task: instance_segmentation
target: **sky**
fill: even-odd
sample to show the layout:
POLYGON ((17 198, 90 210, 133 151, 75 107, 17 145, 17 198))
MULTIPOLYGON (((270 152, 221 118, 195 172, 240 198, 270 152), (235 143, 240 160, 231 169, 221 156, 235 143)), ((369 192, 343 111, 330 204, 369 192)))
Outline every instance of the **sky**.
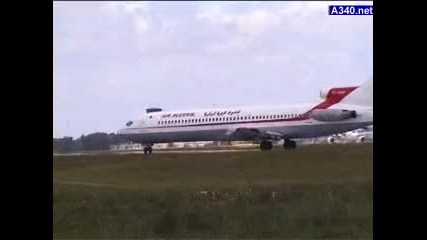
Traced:
POLYGON ((173 1, 155 2, 74 2, 62 1, 53 3, 54 99, 54 115, 53 138, 69 136, 76 138, 95 132, 114 133, 129 120, 142 115, 147 107, 160 107, 166 110, 181 110, 201 108, 308 103, 320 101, 319 90, 330 87, 358 85, 370 78, 373 72, 373 16, 328 16, 328 5, 372 5, 372 2, 308 2, 304 1, 260 2, 198 2, 194 1, 180 2, 173 1))

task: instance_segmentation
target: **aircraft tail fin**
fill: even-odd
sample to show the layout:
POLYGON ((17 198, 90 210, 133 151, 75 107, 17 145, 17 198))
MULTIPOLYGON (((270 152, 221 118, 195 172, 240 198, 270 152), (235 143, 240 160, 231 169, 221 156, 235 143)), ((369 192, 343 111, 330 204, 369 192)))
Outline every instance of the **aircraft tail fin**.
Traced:
POLYGON ((345 97, 342 99, 340 103, 352 105, 367 106, 373 106, 373 78, 371 78, 367 81, 366 81, 345 97))

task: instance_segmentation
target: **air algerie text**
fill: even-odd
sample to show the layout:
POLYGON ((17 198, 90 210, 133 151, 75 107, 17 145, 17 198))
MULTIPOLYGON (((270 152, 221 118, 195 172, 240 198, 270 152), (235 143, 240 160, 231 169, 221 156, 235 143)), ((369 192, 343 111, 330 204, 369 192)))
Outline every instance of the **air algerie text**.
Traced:
POLYGON ((166 114, 162 115, 162 118, 177 117, 194 117, 195 115, 195 113, 177 113, 173 114, 166 114))

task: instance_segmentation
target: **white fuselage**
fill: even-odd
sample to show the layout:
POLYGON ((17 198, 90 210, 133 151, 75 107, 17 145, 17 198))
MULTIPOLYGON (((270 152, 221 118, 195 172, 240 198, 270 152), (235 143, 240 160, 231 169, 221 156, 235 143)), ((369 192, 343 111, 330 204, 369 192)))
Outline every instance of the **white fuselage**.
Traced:
POLYGON ((228 134, 239 128, 259 129, 259 130, 276 132, 281 134, 288 139, 317 137, 340 133, 363 127, 368 126, 373 124, 373 108, 364 106, 350 105, 339 103, 328 107, 328 109, 351 109, 357 111, 357 117, 346 120, 329 122, 317 121, 310 117, 310 112, 317 104, 308 104, 288 106, 256 107, 243 107, 216 109, 163 112, 163 111, 144 114, 141 118, 129 122, 126 127, 119 130, 118 134, 131 141, 146 144, 170 142, 205 141, 244 141, 249 139, 236 135, 228 134))

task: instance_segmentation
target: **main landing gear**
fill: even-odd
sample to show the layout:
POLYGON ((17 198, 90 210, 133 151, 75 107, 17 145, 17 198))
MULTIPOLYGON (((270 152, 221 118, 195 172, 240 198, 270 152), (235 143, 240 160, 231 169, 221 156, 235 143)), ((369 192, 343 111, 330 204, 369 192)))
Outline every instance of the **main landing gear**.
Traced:
POLYGON ((151 154, 152 152, 152 145, 150 144, 145 146, 144 146, 143 150, 145 155, 147 154, 151 154))
POLYGON ((260 146, 261 151, 270 150, 272 149, 273 145, 271 141, 261 141, 260 146))
MULTIPOLYGON (((271 141, 261 141, 260 146, 260 150, 262 151, 271 150, 273 147, 273 145, 271 141)), ((284 143, 283 145, 284 149, 295 149, 296 147, 296 142, 292 140, 285 139, 284 143)))
POLYGON ((286 149, 295 149, 296 147, 296 142, 292 140, 285 139, 283 147, 286 149))

